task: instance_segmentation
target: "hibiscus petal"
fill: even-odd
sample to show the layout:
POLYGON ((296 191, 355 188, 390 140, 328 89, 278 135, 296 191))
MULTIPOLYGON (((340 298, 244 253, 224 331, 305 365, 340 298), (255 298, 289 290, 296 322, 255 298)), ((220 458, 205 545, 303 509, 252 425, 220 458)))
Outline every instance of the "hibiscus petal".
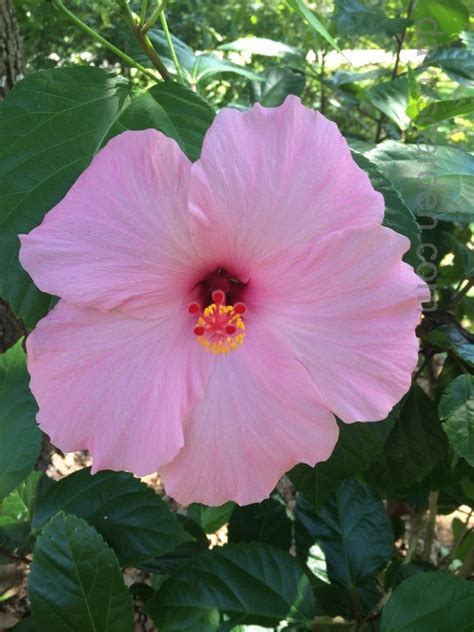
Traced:
POLYGON ((125 132, 114 138, 99 152, 62 201, 45 216, 42 224, 27 235, 21 235, 20 261, 40 289, 79 305, 96 307, 106 310, 118 307, 133 314, 154 318, 156 309, 168 302, 169 296, 189 289, 191 262, 194 254, 186 224, 190 163, 175 142, 155 130, 125 132))
POLYGON ((385 227, 373 225, 365 227, 341 231, 294 257, 281 257, 255 271, 246 298, 248 304, 258 306, 259 314, 284 335, 300 360, 309 371, 321 399, 329 409, 346 422, 379 420, 385 418, 392 408, 408 390, 417 360, 418 344, 415 329, 420 317, 421 303, 430 299, 427 286, 401 258, 410 245, 406 238, 385 227))
POLYGON ((181 318, 172 311, 160 321, 131 318, 117 311, 105 313, 91 308, 78 308, 61 301, 27 338, 28 366, 31 377, 31 389, 39 405, 38 422, 42 429, 50 435, 52 443, 65 451, 88 449, 93 453, 95 471, 102 469, 128 469, 138 475, 150 474, 174 458, 183 445, 182 420, 203 395, 203 388, 212 367, 212 358, 197 345, 185 309, 181 318))
POLYGON ((190 203, 194 217, 193 234, 197 242, 205 245, 211 259, 219 261, 222 266, 236 269, 243 278, 254 261, 302 242, 307 243, 341 227, 361 226, 368 223, 381 223, 384 209, 383 197, 373 189, 368 177, 353 161, 347 144, 335 124, 320 114, 304 107, 297 97, 289 96, 279 108, 264 108, 257 104, 247 112, 226 108, 218 114, 206 135, 200 159, 193 164, 190 189, 190 203))
POLYGON ((247 337, 243 346, 230 354, 218 358, 208 384, 205 397, 190 414, 185 423, 185 446, 175 459, 160 470, 167 493, 181 503, 200 502, 210 505, 218 505, 230 500, 243 504, 257 502, 268 496, 282 475, 297 463, 304 462, 312 465, 329 457, 337 441, 338 429, 333 415, 319 403, 307 373, 288 348, 271 330, 266 330, 249 316, 247 337))

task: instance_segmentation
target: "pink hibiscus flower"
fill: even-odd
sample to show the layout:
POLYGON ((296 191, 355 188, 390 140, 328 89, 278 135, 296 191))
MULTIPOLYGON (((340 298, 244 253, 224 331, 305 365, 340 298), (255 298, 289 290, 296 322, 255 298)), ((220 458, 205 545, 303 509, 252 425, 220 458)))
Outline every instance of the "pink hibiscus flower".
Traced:
POLYGON ((215 506, 231 499, 243 505, 268 497, 280 476, 300 461, 311 465, 329 458, 339 435, 335 414, 345 422, 382 420, 409 388, 418 348, 415 332, 422 300, 429 300, 426 286, 401 259, 410 241, 382 225, 384 197, 373 189, 366 174, 353 161, 346 143, 334 123, 302 106, 298 98, 289 96, 281 107, 269 109, 256 105, 249 111, 221 110, 205 137, 200 159, 192 165, 174 141, 155 130, 123 132, 104 147, 62 200, 30 234, 21 236, 21 261, 39 288, 62 299, 27 339, 31 387, 39 405, 38 423, 62 451, 89 449, 93 455, 93 470, 126 469, 143 476, 159 470, 168 493, 182 503, 196 501, 215 506))

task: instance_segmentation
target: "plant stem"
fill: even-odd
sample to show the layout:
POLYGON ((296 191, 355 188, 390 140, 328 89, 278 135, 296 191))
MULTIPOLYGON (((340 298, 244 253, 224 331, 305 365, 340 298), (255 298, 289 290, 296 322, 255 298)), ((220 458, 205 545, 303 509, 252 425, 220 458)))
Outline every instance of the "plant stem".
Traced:
POLYGON ((173 62, 175 66, 179 82, 183 84, 185 83, 180 64, 178 59, 176 53, 171 37, 166 18, 164 11, 161 11, 160 18, 162 26, 170 52, 173 62))
POLYGON ((429 513, 426 531, 426 538, 422 558, 426 561, 430 560, 434 539, 436 518, 438 510, 438 503, 439 491, 431 491, 429 495, 429 513))
POLYGON ((157 77, 123 51, 114 45, 86 24, 66 7, 61 0, 51 0, 54 7, 63 13, 80 28, 98 42, 113 52, 131 66, 134 67, 156 83, 157 77))
POLYGON ((142 0, 141 9, 140 20, 140 24, 142 25, 144 24, 146 20, 146 16, 148 7, 148 0, 142 0))
POLYGON ((167 4, 167 0, 161 0, 157 6, 148 20, 142 25, 142 30, 146 32, 154 25, 156 21, 164 10, 167 4))
POLYGON ((164 80, 170 80, 171 78, 166 68, 157 53, 147 33, 143 30, 143 26, 139 23, 137 23, 128 5, 128 0, 119 0, 123 10, 125 18, 132 32, 143 50, 153 65, 158 71, 164 80))

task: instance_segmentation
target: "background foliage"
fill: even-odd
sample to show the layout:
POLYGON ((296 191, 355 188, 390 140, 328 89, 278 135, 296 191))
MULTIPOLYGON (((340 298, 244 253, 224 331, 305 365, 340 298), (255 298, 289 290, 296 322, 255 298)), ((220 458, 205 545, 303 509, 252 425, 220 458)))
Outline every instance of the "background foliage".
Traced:
MULTIPOLYGON (((0 105, 0 293, 18 318, 3 337, 0 371, 0 607, 17 632, 126 632, 156 628, 163 632, 253 632, 260 629, 371 632, 472 632, 474 628, 474 408, 473 353, 474 281, 473 226, 474 159, 469 153, 474 133, 474 40, 467 5, 460 0, 338 0, 334 2, 173 0, 165 9, 175 51, 171 51, 160 19, 149 29, 149 40, 162 65, 133 30, 124 2, 70 0, 66 6, 82 21, 134 59, 143 70, 137 70, 74 23, 58 1, 16 0, 15 7, 23 42, 27 73, 0 105), (412 245, 406 259, 432 287, 433 298, 418 329, 422 352, 411 390, 386 419, 372 424, 340 425, 340 439, 331 459, 313 468, 301 464, 288 473, 268 500, 245 508, 234 505, 177 507, 154 480, 143 482, 124 472, 102 472, 92 477, 86 467, 57 477, 57 457, 35 424, 36 406, 29 391, 22 340, 11 344, 46 314, 56 299, 40 293, 18 263, 18 233, 29 231, 62 196, 108 139, 124 130, 155 127, 176 140, 193 161, 199 156, 202 139, 219 107, 247 108, 256 101, 270 107, 279 105, 290 92, 336 121, 348 140, 355 159, 386 199, 385 224, 408 236, 412 245), (19 588, 28 568, 28 601, 19 588), (5 583, 13 563, 17 580, 5 583)), ((139 16, 143 3, 133 1, 129 8, 139 16)), ((150 1, 147 18, 157 5, 150 1)))

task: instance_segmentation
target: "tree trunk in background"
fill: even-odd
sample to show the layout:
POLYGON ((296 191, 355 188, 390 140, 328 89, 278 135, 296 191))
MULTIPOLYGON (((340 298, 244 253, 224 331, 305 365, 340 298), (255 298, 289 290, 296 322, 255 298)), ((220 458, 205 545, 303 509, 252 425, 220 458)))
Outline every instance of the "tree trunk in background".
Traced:
MULTIPOLYGON (((25 69, 17 20, 11 0, 0 0, 0 100, 4 98, 8 91, 13 87, 14 83, 24 75, 25 69)), ((7 303, 0 299, 0 353, 2 353, 12 345, 25 331, 21 323, 16 319, 7 303)))
POLYGON ((14 8, 11 0, 0 0, 0 99, 4 97, 13 86, 15 82, 23 76, 25 72, 24 60, 23 59, 20 36, 14 8))

